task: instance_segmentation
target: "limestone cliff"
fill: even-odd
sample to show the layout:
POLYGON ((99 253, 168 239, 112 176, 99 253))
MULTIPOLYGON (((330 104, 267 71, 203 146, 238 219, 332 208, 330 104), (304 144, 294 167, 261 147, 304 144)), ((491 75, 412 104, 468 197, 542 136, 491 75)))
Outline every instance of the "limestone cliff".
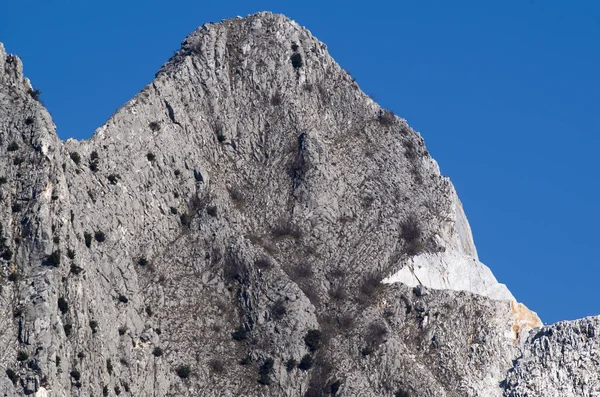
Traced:
MULTIPOLYGON (((121 108, 87 141, 59 141, 52 121, 22 71, 20 60, 0 49, 0 259, 2 271, 0 301, 0 390, 7 396, 323 396, 542 396, 563 390, 554 376, 537 370, 555 356, 536 346, 561 349, 578 327, 566 326, 557 337, 541 337, 537 316, 515 300, 478 259, 466 216, 451 184, 428 153, 421 137, 399 118, 375 104, 328 54, 326 46, 297 24, 281 15, 261 13, 203 26, 186 38, 180 49, 158 72, 154 81, 121 108)), ((598 390, 598 374, 591 365, 599 348, 593 320, 584 332, 588 367, 569 372, 583 397, 598 390)), ((576 350, 556 366, 575 366, 576 350)))

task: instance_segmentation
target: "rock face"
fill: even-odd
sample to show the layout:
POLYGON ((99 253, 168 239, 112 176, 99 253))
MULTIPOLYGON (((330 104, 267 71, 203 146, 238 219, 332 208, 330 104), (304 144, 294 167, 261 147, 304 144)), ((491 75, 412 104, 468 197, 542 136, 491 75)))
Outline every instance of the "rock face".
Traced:
POLYGON ((50 117, 22 72, 21 60, 0 50, 0 264, 2 271, 0 301, 0 390, 7 396, 324 396, 498 396, 597 395, 597 318, 539 329, 540 319, 513 297, 478 260, 469 225, 453 187, 426 150, 422 138, 401 119, 377 106, 328 55, 326 46, 294 22, 280 15, 262 13, 203 26, 190 35, 147 87, 115 113, 88 141, 59 141, 50 117))

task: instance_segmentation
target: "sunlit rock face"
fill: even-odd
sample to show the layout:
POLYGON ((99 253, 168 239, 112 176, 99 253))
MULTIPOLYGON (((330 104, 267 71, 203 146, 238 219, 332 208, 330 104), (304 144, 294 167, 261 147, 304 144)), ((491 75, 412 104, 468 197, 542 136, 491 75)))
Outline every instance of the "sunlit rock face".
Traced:
MULTIPOLYGON (((310 32, 283 16, 263 13, 199 27, 142 91, 123 106, 88 141, 59 141, 52 120, 22 72, 21 61, 0 47, 0 270, 0 389, 4 396, 367 396, 542 396, 544 384, 559 390, 561 376, 539 370, 537 362, 563 368, 554 352, 570 340, 567 334, 539 337, 540 319, 522 304, 479 262, 469 226, 453 187, 427 152, 422 138, 402 119, 380 108, 334 60, 310 32)), ((572 372, 572 395, 594 395, 592 359, 598 350, 598 333, 564 322, 581 340, 586 365, 572 372)), ((574 365, 578 347, 573 348, 567 362, 574 365)))

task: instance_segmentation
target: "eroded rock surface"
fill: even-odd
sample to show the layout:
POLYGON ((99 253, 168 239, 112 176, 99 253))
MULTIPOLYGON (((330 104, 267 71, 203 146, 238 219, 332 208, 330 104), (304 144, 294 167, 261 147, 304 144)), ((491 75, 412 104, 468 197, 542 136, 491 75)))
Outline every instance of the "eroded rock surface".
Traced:
MULTIPOLYGON (((453 187, 427 152, 422 138, 401 119, 377 106, 327 53, 326 46, 285 16, 261 13, 200 27, 183 42, 180 50, 157 72, 156 79, 120 109, 88 141, 59 141, 51 119, 22 73, 21 61, 0 48, 0 259, 2 272, 0 300, 0 389, 7 396, 95 396, 102 395, 153 396, 502 396, 505 390, 517 390, 528 377, 512 361, 531 350, 532 360, 542 358, 528 332, 541 324, 535 314, 513 300, 510 293, 478 259, 469 226, 453 187)), ((598 349, 596 335, 588 335, 590 354, 598 349)), ((582 379, 598 375, 583 370, 574 374, 582 379)))

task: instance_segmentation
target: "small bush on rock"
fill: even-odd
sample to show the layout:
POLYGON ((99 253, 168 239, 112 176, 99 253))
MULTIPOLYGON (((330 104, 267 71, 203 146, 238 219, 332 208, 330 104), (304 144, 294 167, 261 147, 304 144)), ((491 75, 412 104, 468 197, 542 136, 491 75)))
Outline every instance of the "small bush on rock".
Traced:
POLYGON ((208 365, 212 372, 219 374, 221 374, 225 372, 225 367, 223 363, 220 359, 216 358, 214 358, 209 360, 208 365))
POLYGON ((104 232, 100 231, 96 231, 94 235, 95 240, 100 243, 105 241, 106 237, 104 232))
POLYGON ((60 310, 62 314, 63 314, 67 313, 69 309, 69 305, 67 301, 64 297, 59 297, 57 302, 59 310, 60 310))
POLYGON ((310 354, 305 354, 298 365, 298 368, 303 371, 308 371, 313 366, 314 360, 310 354))
POLYGON ((6 372, 7 377, 10 379, 13 384, 17 384, 16 383, 19 378, 15 371, 9 368, 7 368, 5 372, 6 372))
POLYGON ((314 352, 319 349, 321 342, 321 331, 314 329, 308 331, 304 337, 304 341, 310 352, 314 352))
POLYGON ((156 132, 160 130, 160 128, 161 128, 159 123, 155 121, 149 123, 149 128, 154 132, 156 132))
POLYGON ((79 153, 77 152, 71 152, 70 155, 71 160, 77 165, 79 165, 81 160, 81 157, 79 153))
POLYGON ((89 323, 89 325, 91 329, 93 334, 97 333, 98 329, 98 322, 95 320, 90 320, 89 323))
POLYGON ((56 250, 45 260, 45 264, 48 266, 59 267, 61 262, 61 252, 60 250, 56 250))
POLYGON ((244 327, 240 326, 238 329, 231 334, 233 340, 240 341, 246 340, 248 332, 247 331, 244 327))
POLYGON ((258 382, 261 384, 266 385, 270 385, 271 383, 270 374, 272 373, 274 365, 274 360, 271 358, 267 358, 263 363, 259 369, 259 377, 258 382))
POLYGON ((302 67, 303 66, 303 62, 301 54, 297 53, 294 53, 291 57, 290 59, 293 67, 296 69, 298 69, 302 67))
POLYGON ((189 365, 182 365, 178 367, 176 371, 177 375, 182 379, 186 379, 190 376, 191 372, 191 369, 189 365))
POLYGON ((156 357, 159 357, 163 355, 163 349, 159 347, 155 347, 153 350, 152 354, 156 357))
POLYGON ((295 367, 296 369, 297 364, 298 364, 296 360, 292 358, 291 358, 286 361, 286 368, 287 372, 291 372, 295 367))

